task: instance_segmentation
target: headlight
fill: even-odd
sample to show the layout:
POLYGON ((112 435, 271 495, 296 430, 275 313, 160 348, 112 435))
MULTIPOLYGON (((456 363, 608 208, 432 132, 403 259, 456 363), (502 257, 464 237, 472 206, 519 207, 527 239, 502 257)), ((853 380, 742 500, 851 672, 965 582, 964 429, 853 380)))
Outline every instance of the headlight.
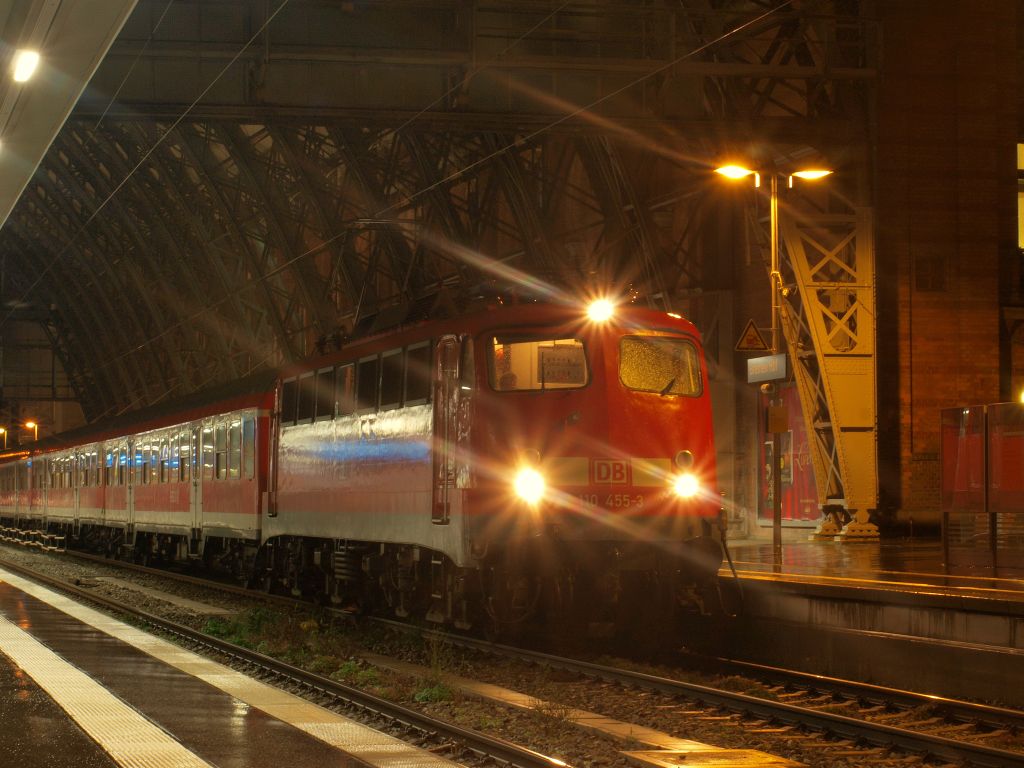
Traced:
POLYGON ((697 494, 700 489, 700 482, 693 473, 685 472, 676 477, 673 483, 673 491, 678 497, 685 498, 689 498, 697 494))
POLYGON ((597 299, 590 304, 587 309, 588 316, 591 321, 597 323, 602 323, 610 319, 614 313, 615 309, 614 305, 609 299, 597 299))
POLYGON ((530 467, 526 467, 519 470, 514 481, 514 488, 517 495, 523 500, 532 505, 537 504, 542 498, 544 494, 546 485, 544 478, 537 470, 530 467))

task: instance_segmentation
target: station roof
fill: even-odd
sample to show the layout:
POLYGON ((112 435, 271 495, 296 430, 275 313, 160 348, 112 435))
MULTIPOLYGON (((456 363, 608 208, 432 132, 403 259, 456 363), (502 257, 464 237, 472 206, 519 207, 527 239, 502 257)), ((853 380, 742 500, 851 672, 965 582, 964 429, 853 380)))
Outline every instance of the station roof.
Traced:
POLYGON ((414 0, 139 0, 15 0, 4 7, 2 68, 19 45, 39 45, 43 57, 37 77, 21 87, 1 77, 0 229, 0 326, 24 320, 42 325, 90 421, 166 401, 329 349, 339 338, 414 318, 459 313, 485 293, 614 290, 660 309, 671 309, 731 279, 712 242, 725 230, 706 179, 712 162, 725 151, 760 151, 765 162, 827 146, 839 163, 863 147, 872 60, 873 23, 836 2, 812 14, 800 4, 682 3, 673 8, 635 3, 414 0))

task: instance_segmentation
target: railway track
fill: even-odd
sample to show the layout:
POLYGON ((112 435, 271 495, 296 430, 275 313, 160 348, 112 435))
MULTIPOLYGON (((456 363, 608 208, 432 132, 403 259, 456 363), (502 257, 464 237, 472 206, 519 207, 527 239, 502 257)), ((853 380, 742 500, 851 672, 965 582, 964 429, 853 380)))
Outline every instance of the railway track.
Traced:
MULTIPOLYGON (((15 563, 4 561, 3 566, 34 580, 116 613, 125 614, 174 638, 187 646, 231 660, 262 680, 300 690, 305 696, 325 705, 338 705, 361 712, 376 728, 386 727, 401 738, 416 741, 432 751, 451 753, 456 761, 467 752, 482 761, 492 761, 517 768, 567 768, 565 762, 504 740, 450 723, 253 651, 213 637, 122 603, 107 599, 92 592, 15 563)), ((154 571, 167 577, 166 571, 154 571)), ((203 586, 210 587, 211 582, 203 582, 203 586)))
MULTIPOLYGON (((752 732, 778 733, 780 740, 814 734, 820 737, 820 747, 832 751, 837 758, 857 756, 859 765, 891 763, 891 749, 910 756, 970 766, 1024 766, 1024 713, 1019 711, 725 659, 713 660, 722 669, 757 679, 769 688, 771 699, 540 652, 420 628, 383 619, 373 619, 375 623, 402 631, 437 637, 455 646, 634 688, 655 692, 692 704, 686 714, 728 722, 752 732), (984 742, 1009 739, 1021 745, 1021 750, 1004 749, 984 742)), ((75 556, 174 579, 292 606, 297 602, 291 598, 267 595, 180 574, 71 553, 75 556)), ((238 653, 234 647, 219 652, 238 653)))

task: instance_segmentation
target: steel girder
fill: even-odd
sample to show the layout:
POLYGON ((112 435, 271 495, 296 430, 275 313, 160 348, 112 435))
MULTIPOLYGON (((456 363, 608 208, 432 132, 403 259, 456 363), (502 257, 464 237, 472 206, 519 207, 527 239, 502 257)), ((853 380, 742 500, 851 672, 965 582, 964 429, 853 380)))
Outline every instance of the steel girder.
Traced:
MULTIPOLYGON (((871 208, 854 203, 856 196, 840 190, 844 183, 837 179, 809 192, 796 187, 781 195, 779 210, 781 325, 800 400, 822 516, 816 535, 823 537, 877 538, 879 529, 869 521, 869 511, 877 507, 879 497, 877 456, 876 305, 873 218, 871 208)), ((752 217, 750 222, 766 266, 770 263, 769 221, 752 217)))
POLYGON ((528 291, 527 282, 556 297, 607 286, 669 308, 718 280, 706 255, 717 250, 701 185, 708 160, 753 140, 826 145, 829 140, 862 141, 873 32, 853 2, 824 2, 814 8, 739 0, 692 0, 670 7, 658 2, 370 2, 351 5, 292 0, 247 49, 245 44, 278 5, 236 0, 173 3, 159 29, 153 26, 167 4, 142 1, 0 239, 0 255, 31 245, 52 268, 43 279, 66 283, 41 293, 55 304, 67 335, 86 342, 94 352, 70 358, 72 380, 109 390, 89 400, 89 418, 164 398, 310 353, 397 308, 419 312, 456 311, 482 289, 528 291), (240 61, 214 77, 241 50, 240 61), (721 36, 764 13, 764 19, 721 36))

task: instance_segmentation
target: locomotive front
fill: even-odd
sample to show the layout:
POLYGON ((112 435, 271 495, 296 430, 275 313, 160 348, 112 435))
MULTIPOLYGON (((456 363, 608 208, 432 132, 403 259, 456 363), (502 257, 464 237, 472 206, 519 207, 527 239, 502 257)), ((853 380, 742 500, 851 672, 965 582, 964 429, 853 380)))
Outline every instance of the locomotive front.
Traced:
POLYGON ((677 315, 632 307, 616 308, 606 302, 593 305, 588 315, 539 311, 510 327, 497 323, 477 340, 484 359, 474 456, 487 458, 475 490, 469 531, 477 549, 490 553, 490 601, 511 618, 533 607, 561 616, 600 607, 614 624, 644 609, 663 616, 667 604, 708 610, 722 551, 711 410, 706 367, 698 334, 692 324, 677 315))

